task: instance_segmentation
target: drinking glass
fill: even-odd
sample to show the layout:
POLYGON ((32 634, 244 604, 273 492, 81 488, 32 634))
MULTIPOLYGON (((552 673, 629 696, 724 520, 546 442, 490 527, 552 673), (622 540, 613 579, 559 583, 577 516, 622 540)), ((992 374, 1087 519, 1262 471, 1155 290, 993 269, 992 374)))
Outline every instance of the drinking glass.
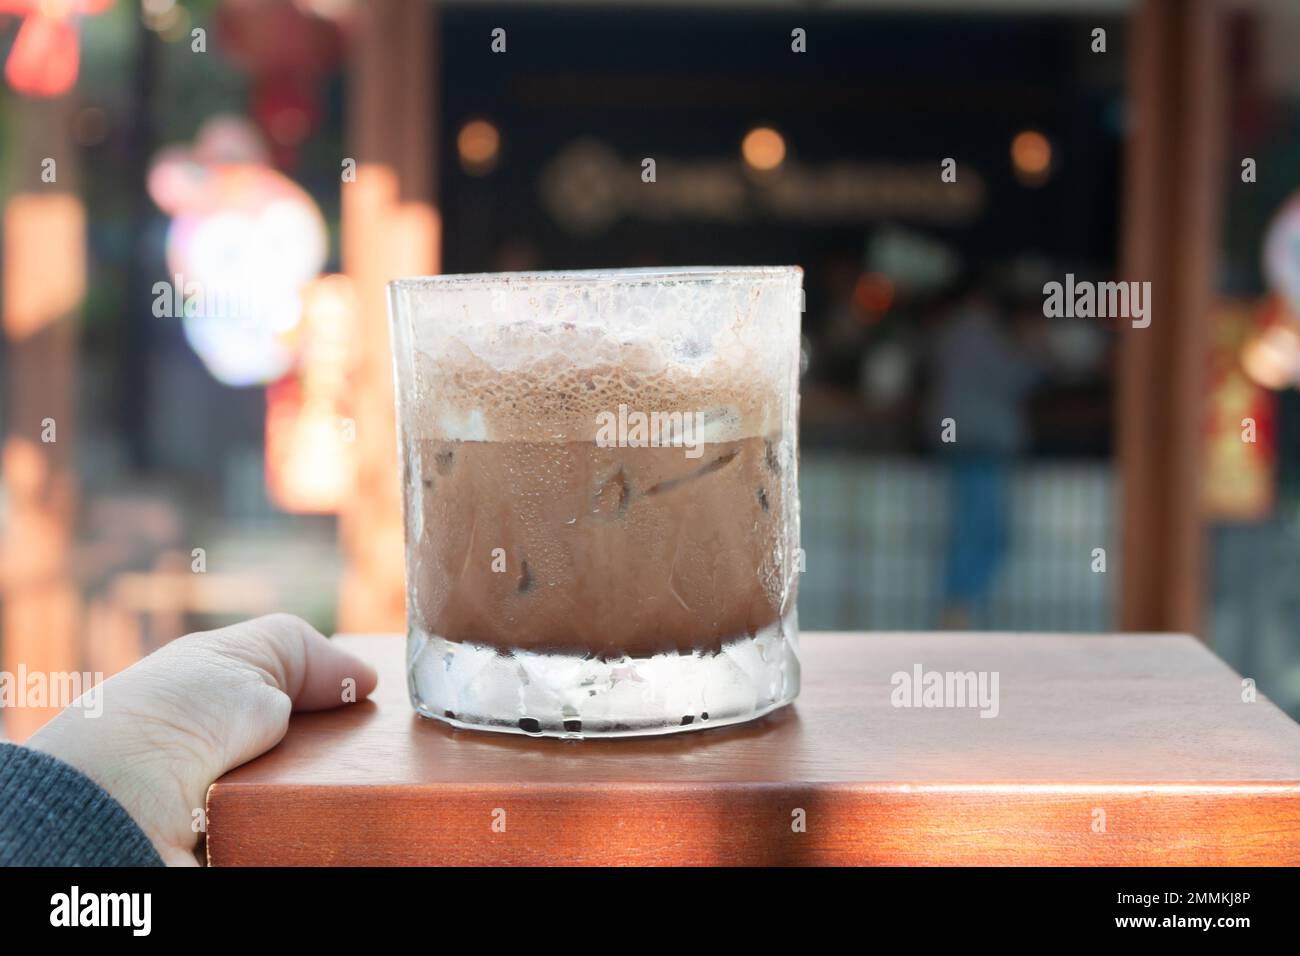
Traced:
POLYGON ((796 267, 690 268, 443 276, 397 280, 389 285, 405 532, 409 694, 418 713, 462 727, 560 737, 647 735, 714 727, 752 719, 792 701, 799 689, 796 597, 798 568, 797 425, 802 271, 796 267))

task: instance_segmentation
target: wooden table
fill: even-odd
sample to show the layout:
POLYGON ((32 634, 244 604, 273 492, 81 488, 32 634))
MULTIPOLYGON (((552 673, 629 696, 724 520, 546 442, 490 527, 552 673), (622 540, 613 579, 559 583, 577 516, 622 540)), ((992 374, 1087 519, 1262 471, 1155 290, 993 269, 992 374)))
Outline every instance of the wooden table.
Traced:
POLYGON ((1184 636, 888 633, 818 633, 803 635, 804 685, 796 705, 747 725, 658 738, 567 741, 462 731, 416 717, 406 698, 401 637, 348 635, 337 640, 379 666, 382 682, 372 701, 332 712, 294 716, 285 740, 271 752, 223 777, 208 791, 208 855, 215 865, 302 864, 1300 864, 1300 728, 1264 698, 1245 703, 1241 679, 1195 640, 1184 636), (923 670, 998 673, 998 716, 984 719, 976 708, 893 707, 893 674, 923 670))

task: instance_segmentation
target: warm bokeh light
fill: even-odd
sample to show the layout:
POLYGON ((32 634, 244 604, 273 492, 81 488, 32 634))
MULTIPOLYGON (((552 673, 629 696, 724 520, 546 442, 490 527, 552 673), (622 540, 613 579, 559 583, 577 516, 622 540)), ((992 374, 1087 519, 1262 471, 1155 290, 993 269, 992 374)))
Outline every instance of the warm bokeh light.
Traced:
MULTIPOLYGON (((75 481, 69 468, 53 463, 49 447, 20 436, 6 437, 0 459, 6 491, 4 536, 0 536, 0 579, 5 595, 0 620, 6 640, 0 647, 0 669, 11 670, 16 663, 33 670, 64 671, 75 668, 79 594, 68 578, 69 546, 77 507, 75 481)), ((4 709, 4 736, 18 742, 55 714, 56 708, 18 707, 4 709)))
POLYGON ((310 282, 303 291, 303 317, 299 363, 295 374, 267 388, 266 446, 266 479, 271 498, 281 507, 294 512, 323 513, 337 511, 350 486, 354 470, 351 458, 355 444, 355 422, 350 418, 347 402, 351 345, 353 341, 357 311, 353 283, 344 275, 329 275, 310 282))
POLYGON ((5 334, 14 339, 26 338, 77 307, 85 294, 85 210, 79 197, 66 193, 35 194, 23 193, 12 196, 4 208, 3 312, 5 334))
POLYGON ((748 131, 741 144, 742 157, 747 165, 758 171, 771 171, 780 166, 785 159, 786 145, 784 138, 775 130, 769 127, 758 127, 748 131))
POLYGON ((325 19, 338 20, 344 20, 352 14, 356 5, 356 0, 294 0, 294 5, 304 13, 325 19))
POLYGON ((1257 384, 1275 391, 1295 385, 1300 378, 1300 331, 1292 324, 1276 323, 1246 341, 1241 350, 1241 365, 1246 374, 1257 384))
POLYGON ((1052 162, 1052 148, 1046 137, 1040 132, 1033 130, 1024 130, 1015 136, 1011 145, 1011 159, 1017 175, 1022 181, 1031 184, 1038 184, 1046 180, 1052 162))
POLYGON ((339 511, 340 536, 348 565, 339 588, 338 630, 399 630, 405 627, 404 551, 392 378, 392 363, 385 302, 385 283, 397 277, 437 273, 441 260, 441 218, 433 203, 403 199, 397 169, 388 163, 359 163, 356 181, 342 191, 343 264, 356 289, 358 315, 351 373, 359 384, 350 394, 357 426, 354 482, 339 511))
POLYGON ((457 137, 457 146, 462 168, 471 175, 484 175, 495 167, 500 152, 500 134, 496 127, 489 121, 482 119, 468 121, 460 130, 457 137))

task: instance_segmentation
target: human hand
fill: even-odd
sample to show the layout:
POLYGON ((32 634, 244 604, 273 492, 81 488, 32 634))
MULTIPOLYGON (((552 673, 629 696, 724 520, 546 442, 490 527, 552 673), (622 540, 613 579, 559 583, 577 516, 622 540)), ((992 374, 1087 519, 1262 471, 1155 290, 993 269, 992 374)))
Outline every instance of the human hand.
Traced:
POLYGON ((96 692, 102 694, 102 714, 89 719, 75 707, 64 710, 30 737, 26 746, 49 754, 80 770, 111 794, 131 815, 168 865, 196 865, 195 810, 203 810, 207 788, 222 774, 273 747, 285 734, 291 711, 323 710, 369 696, 378 680, 372 667, 339 649, 300 618, 277 613, 213 631, 192 634, 172 642, 108 680, 96 692))

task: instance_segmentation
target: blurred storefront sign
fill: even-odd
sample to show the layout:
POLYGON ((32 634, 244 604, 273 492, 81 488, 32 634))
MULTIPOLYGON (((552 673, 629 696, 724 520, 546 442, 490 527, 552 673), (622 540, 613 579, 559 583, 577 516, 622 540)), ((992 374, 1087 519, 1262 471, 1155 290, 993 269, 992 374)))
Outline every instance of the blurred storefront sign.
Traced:
POLYGON ((646 181, 644 159, 621 156, 602 141, 581 138, 564 148, 542 172, 540 181, 541 203, 561 226, 576 234, 597 234, 609 228, 621 218, 661 221, 680 219, 743 222, 758 219, 777 219, 811 224, 866 223, 886 219, 953 227, 974 221, 984 210, 987 189, 978 171, 964 166, 956 182, 942 182, 938 165, 843 161, 813 167, 786 158, 777 169, 758 178, 738 160, 694 160, 655 156, 655 181, 646 181))
POLYGON ((1276 395, 1251 376, 1244 365, 1243 347, 1253 341, 1259 324, 1259 306, 1249 301, 1227 301, 1216 306, 1209 327, 1211 331, 1208 360, 1202 499, 1202 508, 1207 519, 1239 521, 1264 519, 1272 513, 1276 498, 1276 395))
POLYGON ((267 163, 265 147, 257 130, 241 118, 219 115, 203 123, 192 148, 171 145, 155 156, 147 179, 152 199, 172 217, 167 234, 168 281, 159 281, 154 288, 154 316, 180 319, 188 342, 215 378, 233 387, 261 384, 279 379, 291 368, 295 357, 289 342, 301 318, 300 287, 318 274, 327 256, 328 234, 317 204, 306 191, 267 163))

